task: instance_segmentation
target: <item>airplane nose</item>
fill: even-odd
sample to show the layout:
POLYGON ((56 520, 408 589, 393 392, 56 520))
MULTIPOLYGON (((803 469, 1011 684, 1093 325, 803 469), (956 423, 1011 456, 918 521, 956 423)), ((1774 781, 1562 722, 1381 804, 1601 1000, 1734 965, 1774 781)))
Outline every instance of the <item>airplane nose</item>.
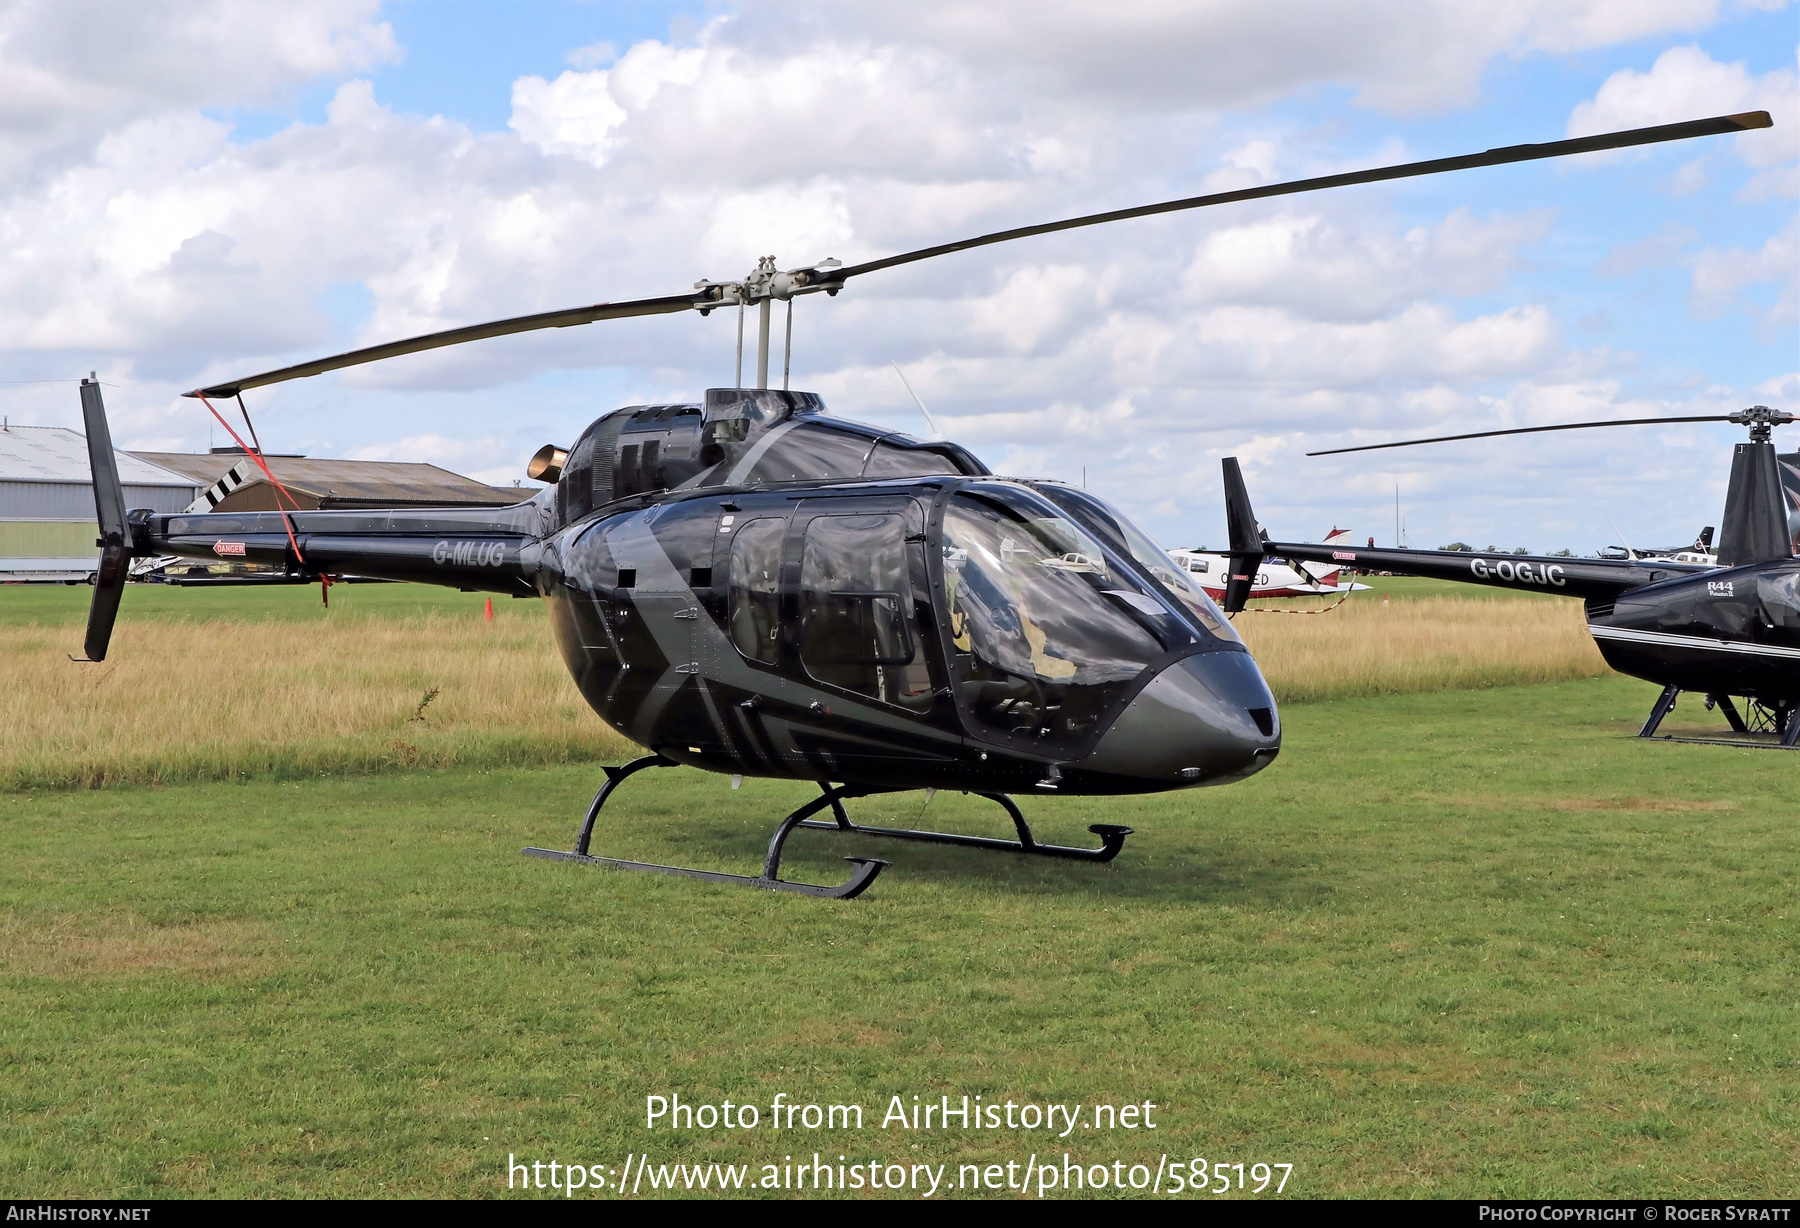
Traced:
POLYGON ((1217 651, 1178 660, 1153 678, 1125 709, 1090 754, 1070 767, 1147 784, 1219 784, 1248 777, 1271 763, 1280 750, 1279 718, 1272 695, 1250 654, 1238 651, 1217 651))

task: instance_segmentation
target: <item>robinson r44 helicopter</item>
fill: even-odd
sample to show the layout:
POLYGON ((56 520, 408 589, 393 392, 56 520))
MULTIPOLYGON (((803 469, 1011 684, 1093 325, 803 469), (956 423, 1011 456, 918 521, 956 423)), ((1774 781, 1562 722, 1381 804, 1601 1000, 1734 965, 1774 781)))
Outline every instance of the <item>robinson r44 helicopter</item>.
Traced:
POLYGON ((835 259, 783 272, 766 256, 743 281, 699 281, 691 292, 524 316, 397 341, 191 391, 244 444, 212 402, 247 390, 377 360, 500 335, 638 316, 738 308, 739 386, 708 391, 700 403, 633 406, 602 415, 568 447, 546 445, 527 472, 553 485, 509 509, 158 514, 125 508, 97 381, 81 385, 103 550, 85 643, 88 660, 104 659, 130 561, 141 556, 222 557, 277 566, 301 581, 347 573, 545 599, 558 646, 583 695, 606 722, 651 753, 607 772, 571 850, 525 849, 537 856, 829 897, 858 896, 887 863, 860 856, 842 885, 790 883, 778 875, 784 843, 799 826, 1095 862, 1115 858, 1131 828, 1097 824, 1098 849, 1038 843, 1008 792, 1085 795, 1159 792, 1243 780, 1275 759, 1282 739, 1275 701, 1250 654, 1205 592, 1134 524, 1105 501, 1065 484, 997 478, 969 451, 827 416, 815 394, 768 384, 772 302, 788 303, 785 352, 791 355, 793 298, 820 292, 834 296, 859 275, 981 246, 1136 217, 1336 187, 1770 127, 1768 113, 1755 112, 1242 189, 1007 230, 845 267, 835 259), (780 822, 757 877, 596 857, 588 849, 596 817, 615 788, 639 770, 683 764, 729 775, 810 779, 822 793, 780 822), (863 795, 921 788, 960 789, 996 801, 1015 822, 1018 840, 852 825, 842 803, 863 795), (755 388, 742 388, 744 309, 759 308, 755 388))
POLYGON ((1717 554, 1705 554, 1712 530, 1707 528, 1693 550, 1662 557, 1625 550, 1625 557, 1582 559, 1421 550, 1346 548, 1267 541, 1256 522, 1235 457, 1223 461, 1233 573, 1225 609, 1241 610, 1250 575, 1265 554, 1499 587, 1524 588, 1583 599, 1589 630, 1610 667, 1663 687, 1639 735, 1652 738, 1682 692, 1697 692, 1722 712, 1733 734, 1776 733, 1780 746, 1793 748, 1800 738, 1800 569, 1789 505, 1771 435, 1773 427, 1794 422, 1793 414, 1758 405, 1727 415, 1603 421, 1500 430, 1319 451, 1314 456, 1510 435, 1669 422, 1728 422, 1749 427, 1750 440, 1735 446, 1717 554), (1746 700, 1746 712, 1740 715, 1732 697, 1746 700))

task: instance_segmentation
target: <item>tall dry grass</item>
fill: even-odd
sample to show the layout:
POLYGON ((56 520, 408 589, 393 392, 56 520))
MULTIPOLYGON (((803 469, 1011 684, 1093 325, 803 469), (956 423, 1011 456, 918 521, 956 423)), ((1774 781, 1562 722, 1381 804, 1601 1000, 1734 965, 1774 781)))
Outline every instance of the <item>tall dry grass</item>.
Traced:
MULTIPOLYGON (((0 626, 0 788, 96 786, 114 781, 146 782, 362 772, 456 765, 495 766, 615 759, 630 749, 590 711, 568 678, 542 617, 503 617, 494 622, 431 614, 302 624, 284 621, 125 622, 115 634, 108 662, 72 664, 65 655, 79 640, 79 627, 0 626)), ((1293 702, 1394 692, 1503 685, 1599 675, 1605 671, 1574 602, 1424 598, 1383 605, 1371 593, 1320 616, 1245 614, 1236 620, 1281 702, 1293 702)))
POLYGON ((0 627, 0 659, 6 662, 0 694, 0 788, 94 786, 113 781, 143 782, 375 771, 456 764, 494 766, 615 758, 626 746, 584 703, 560 661, 543 619, 503 618, 492 623, 433 614, 389 620, 362 619, 306 625, 280 621, 126 622, 118 627, 105 663, 72 664, 66 652, 80 641, 78 627, 0 627))
MULTIPOLYGON (((1598 676, 1608 671, 1587 630, 1580 602, 1545 599, 1468 600, 1455 597, 1408 598, 1385 605, 1373 594, 1361 595, 1324 614, 1245 612, 1234 622, 1258 661, 1279 702, 1301 702, 1389 693, 1499 686, 1598 676)), ((1258 603, 1262 609, 1320 609, 1319 602, 1258 603)))

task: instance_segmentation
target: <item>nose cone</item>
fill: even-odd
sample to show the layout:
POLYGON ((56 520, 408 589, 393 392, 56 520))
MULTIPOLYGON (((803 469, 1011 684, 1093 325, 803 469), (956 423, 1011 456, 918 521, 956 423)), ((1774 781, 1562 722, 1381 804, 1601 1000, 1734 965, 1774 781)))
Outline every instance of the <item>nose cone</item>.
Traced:
POLYGON ((1223 783, 1248 777, 1272 762, 1280 748, 1280 727, 1274 700, 1252 657, 1243 651, 1217 651, 1177 661, 1152 679, 1102 737, 1093 752, 1070 767, 1110 778, 1121 791, 1223 783))

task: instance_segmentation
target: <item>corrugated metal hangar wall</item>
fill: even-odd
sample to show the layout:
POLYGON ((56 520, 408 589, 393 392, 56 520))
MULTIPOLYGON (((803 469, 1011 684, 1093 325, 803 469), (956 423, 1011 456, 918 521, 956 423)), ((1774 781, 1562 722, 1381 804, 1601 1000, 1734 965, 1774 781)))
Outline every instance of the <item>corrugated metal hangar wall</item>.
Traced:
MULTIPOLYGON (((0 430, 0 580, 85 579, 96 567, 98 529, 85 439, 80 433, 62 428, 9 425, 0 430)), ((127 506, 174 513, 189 505, 201 489, 193 480, 119 452, 117 456, 127 506)))

